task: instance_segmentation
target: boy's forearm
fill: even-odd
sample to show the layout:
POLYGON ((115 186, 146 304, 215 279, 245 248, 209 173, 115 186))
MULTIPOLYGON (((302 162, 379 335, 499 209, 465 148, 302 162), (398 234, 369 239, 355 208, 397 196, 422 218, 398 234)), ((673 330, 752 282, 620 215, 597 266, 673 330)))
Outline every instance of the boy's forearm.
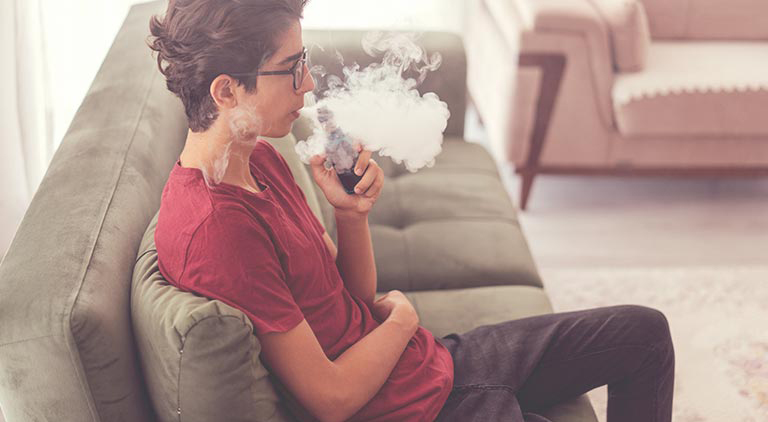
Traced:
POLYGON ((394 368, 408 343, 418 327, 405 324, 390 318, 383 323, 348 349, 334 361, 338 372, 340 385, 342 389, 338 407, 339 413, 330 419, 337 420, 345 420, 353 415, 372 399, 386 381, 394 368))
POLYGON ((377 279, 374 256, 367 214, 346 214, 337 211, 335 215, 337 226, 337 242, 338 254, 336 258, 336 264, 343 281, 348 291, 363 300, 370 308, 375 298, 377 279))

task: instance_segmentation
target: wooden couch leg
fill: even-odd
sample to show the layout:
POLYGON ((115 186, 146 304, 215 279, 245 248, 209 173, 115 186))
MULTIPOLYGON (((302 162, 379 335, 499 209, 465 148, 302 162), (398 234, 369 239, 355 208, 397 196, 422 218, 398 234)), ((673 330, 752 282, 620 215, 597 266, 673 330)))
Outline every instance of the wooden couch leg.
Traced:
POLYGON ((535 174, 534 172, 523 172, 521 174, 522 182, 520 200, 520 206, 521 210, 525 211, 526 210, 529 197, 532 186, 534 180, 535 174))

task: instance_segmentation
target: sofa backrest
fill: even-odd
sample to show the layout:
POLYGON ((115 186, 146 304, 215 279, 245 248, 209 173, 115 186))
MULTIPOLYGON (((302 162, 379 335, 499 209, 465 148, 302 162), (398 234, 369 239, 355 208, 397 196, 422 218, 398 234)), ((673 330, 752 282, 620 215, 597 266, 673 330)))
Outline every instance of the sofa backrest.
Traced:
POLYGON ((0 379, 11 382, 0 383, 0 401, 9 420, 145 421, 154 419, 141 378, 130 322, 129 303, 131 275, 142 233, 159 206, 160 195, 172 163, 177 158, 186 135, 186 118, 178 100, 169 93, 145 42, 149 16, 162 10, 162 2, 133 6, 52 161, 22 221, 0 269, 0 379))
POLYGON ((654 39, 728 40, 768 40, 768 3, 764 0, 642 0, 649 19, 651 34, 654 39))

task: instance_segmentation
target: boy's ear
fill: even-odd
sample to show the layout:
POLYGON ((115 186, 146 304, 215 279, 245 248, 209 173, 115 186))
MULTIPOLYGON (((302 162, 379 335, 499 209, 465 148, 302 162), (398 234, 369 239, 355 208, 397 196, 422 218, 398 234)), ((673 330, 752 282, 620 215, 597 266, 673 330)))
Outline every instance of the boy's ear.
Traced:
POLYGON ((230 76, 222 73, 213 80, 210 86, 210 94, 214 101, 220 109, 225 108, 235 108, 237 105, 237 95, 238 83, 230 76))

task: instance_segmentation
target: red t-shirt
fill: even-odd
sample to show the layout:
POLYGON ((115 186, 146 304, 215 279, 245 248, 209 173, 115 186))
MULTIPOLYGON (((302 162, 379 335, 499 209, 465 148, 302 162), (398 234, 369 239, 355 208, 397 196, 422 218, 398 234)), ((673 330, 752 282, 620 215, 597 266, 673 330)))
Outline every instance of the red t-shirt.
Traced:
MULTIPOLYGON (((327 357, 333 360, 379 325, 363 301, 349 293, 344 285, 333 258, 322 237, 324 229, 309 207, 284 158, 267 141, 259 140, 250 158, 250 168, 263 192, 254 193, 240 187, 223 183, 209 189, 199 169, 182 167, 177 159, 164 188, 155 236, 160 271, 167 281, 181 289, 224 302, 244 312, 252 322, 256 336, 271 332, 286 332, 306 318, 327 357)), ((433 421, 449 395, 453 382, 453 362, 449 351, 424 328, 420 327, 407 346, 387 381, 377 393, 350 421, 433 421)))

